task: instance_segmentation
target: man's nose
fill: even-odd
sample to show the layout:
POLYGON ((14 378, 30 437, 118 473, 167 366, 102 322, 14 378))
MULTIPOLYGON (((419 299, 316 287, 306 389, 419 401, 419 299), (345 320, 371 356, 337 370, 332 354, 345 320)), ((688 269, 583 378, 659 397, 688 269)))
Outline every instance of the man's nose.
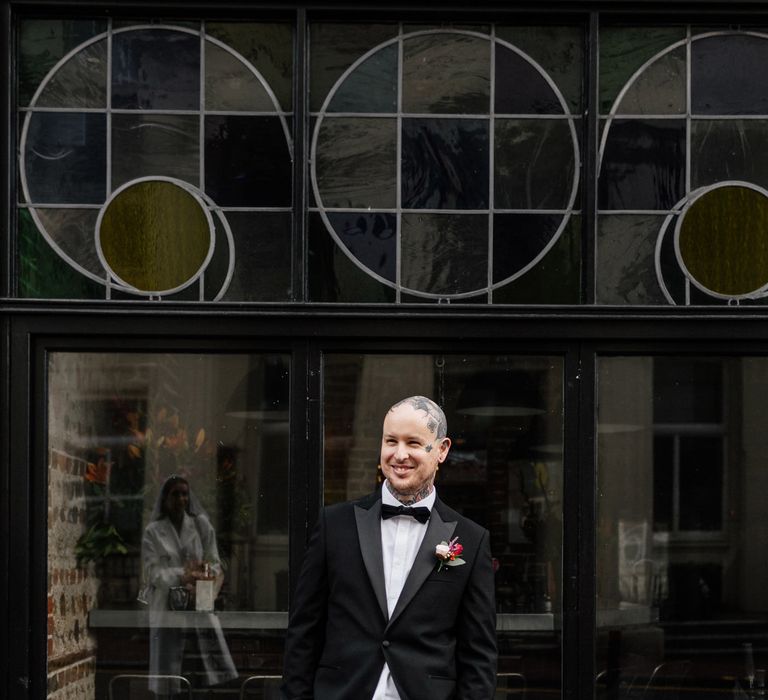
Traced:
POLYGON ((409 455, 405 445, 402 443, 398 443, 397 448, 395 454, 395 458, 399 461, 403 461, 407 459, 409 455))

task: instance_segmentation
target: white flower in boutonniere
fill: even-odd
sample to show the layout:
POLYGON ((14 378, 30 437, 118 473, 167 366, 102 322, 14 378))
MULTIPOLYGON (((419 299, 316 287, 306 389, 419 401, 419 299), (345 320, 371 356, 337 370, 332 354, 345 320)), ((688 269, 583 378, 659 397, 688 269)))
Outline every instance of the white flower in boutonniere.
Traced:
POLYGON ((460 556, 463 552, 463 546, 458 543, 458 536, 449 542, 442 541, 440 544, 436 545, 435 554, 439 561, 437 572, 441 571, 443 567, 452 566, 459 566, 466 563, 460 556))

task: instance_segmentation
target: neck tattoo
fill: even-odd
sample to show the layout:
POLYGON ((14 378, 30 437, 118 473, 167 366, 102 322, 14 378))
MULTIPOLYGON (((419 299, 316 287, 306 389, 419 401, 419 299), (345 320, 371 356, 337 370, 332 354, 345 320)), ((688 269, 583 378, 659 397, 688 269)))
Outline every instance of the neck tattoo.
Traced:
POLYGON ((389 481, 386 481, 387 487, 391 495, 394 496, 397 501, 406 506, 410 506, 427 497, 433 491, 433 484, 431 483, 424 485, 418 492, 411 494, 401 494, 395 491, 389 481))

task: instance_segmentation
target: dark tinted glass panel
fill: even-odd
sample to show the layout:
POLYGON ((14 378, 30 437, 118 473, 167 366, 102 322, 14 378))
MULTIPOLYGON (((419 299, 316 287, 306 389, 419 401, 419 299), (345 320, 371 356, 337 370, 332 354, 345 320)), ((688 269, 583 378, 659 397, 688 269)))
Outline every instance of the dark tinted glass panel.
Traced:
POLYGON ((768 114, 768 83, 765 79, 763 67, 768 60, 768 39, 752 36, 726 35, 701 39, 692 43, 691 88, 692 112, 702 114, 768 114))
POLYGON ((691 123, 691 185, 692 189, 726 180, 741 180, 768 188, 768 132, 763 121, 741 120, 696 120, 691 123))
POLYGON ((722 503, 723 499, 722 462, 723 449, 722 438, 697 436, 680 438, 680 530, 688 530, 719 531, 722 527, 722 503))
MULTIPOLYGON (((493 290, 492 302, 499 304, 534 304, 538 303, 557 304, 578 304, 580 299, 581 241, 581 218, 573 215, 558 240, 542 259, 521 277, 493 290)), ((494 234, 494 247, 496 244, 496 234, 494 234)))
POLYGON ((106 115, 90 113, 85 114, 48 112, 31 114, 25 149, 25 169, 21 176, 26 178, 31 201, 39 203, 103 203, 106 193, 106 115))
POLYGON ((563 220, 562 215, 508 214, 495 214, 494 219, 493 250, 493 282, 497 283, 511 276, 521 270, 537 257, 551 241, 563 220))
POLYGON ((287 213, 253 212, 227 212, 226 217, 231 227, 234 239, 235 255, 234 274, 223 300, 264 301, 283 301, 291 299, 291 215, 287 213))
POLYGON ((643 70, 625 93, 615 113, 632 115, 679 114, 686 112, 686 83, 687 51, 685 45, 661 55, 643 70))
POLYGON ((496 45, 495 68, 496 72, 495 109, 496 114, 546 114, 563 113, 563 109, 552 87, 532 64, 521 55, 502 45, 496 45))
POLYGON ((393 118, 329 118, 323 120, 318 136, 315 162, 317 183, 322 203, 325 207, 392 208, 396 207, 397 121, 393 118))
POLYGON ((328 217, 333 228, 341 242, 357 261, 373 273, 393 283, 396 281, 396 217, 391 214, 374 214, 361 212, 339 213, 330 212, 328 217))
POLYGON ((719 423, 723 417, 723 382, 721 364, 717 361, 690 359, 656 358, 654 365, 653 387, 654 393, 653 400, 654 418, 656 423, 719 423))
POLYGON ((674 459, 675 451, 675 439, 670 436, 655 436, 654 441, 653 482, 653 514, 654 530, 661 532, 668 532, 674 530, 674 503, 675 463, 674 459))
POLYGON ((391 303, 395 301, 395 290, 379 282, 364 271, 347 256, 328 231, 319 214, 310 213, 310 222, 308 255, 309 297, 310 301, 391 303))
POLYGON ((257 69, 264 78, 275 95, 281 108, 289 111, 292 106, 293 33, 293 27, 289 24, 233 22, 214 22, 206 21, 205 26, 206 34, 219 39, 234 50, 257 69))
POLYGON ((398 44, 392 44, 377 51, 354 69, 337 89, 327 109, 331 112, 391 113, 397 111, 398 79, 398 44))
POLYGON ((28 210, 22 209, 18 212, 17 240, 18 244, 18 283, 17 292, 20 297, 27 298, 56 299, 103 299, 105 295, 104 287, 82 275, 64 261, 51 247, 39 231, 28 210))
POLYGON ((236 54, 208 41, 205 47, 205 106, 208 111, 234 111, 273 112, 278 109, 268 91, 242 58, 236 54))
POLYGON ((18 101, 20 106, 26 106, 42 80, 51 68, 70 51, 89 39, 107 30, 106 20, 84 19, 73 20, 33 19, 24 19, 18 23, 18 69, 19 73, 18 92, 18 101))
POLYGON ((134 109, 177 109, 200 110, 200 39, 195 35, 165 30, 151 30, 147 29, 117 33, 113 37, 112 70, 112 107, 134 109))
POLYGON ((631 76, 649 60, 658 55, 670 46, 686 37, 686 30, 685 26, 657 27, 619 27, 603 26, 600 32, 600 58, 599 62, 600 74, 600 113, 608 113, 614 101, 631 76))
MULTIPOLYGON (((596 261, 597 265, 596 284, 596 299, 599 304, 668 304, 658 283, 654 257, 656 242, 664 221, 664 217, 654 216, 625 215, 621 216, 600 216, 598 222, 596 261)), ((663 274, 667 286, 678 285, 678 276, 663 274)), ((668 236, 665 240, 673 241, 673 236, 668 236)))
POLYGON ((282 123, 278 117, 258 116, 207 116, 205 120, 205 161, 206 165, 205 190, 219 206, 290 206, 291 188, 291 160, 282 123))
POLYGON ((489 41, 472 36, 444 33, 408 37, 403 41, 402 100, 402 110, 409 113, 488 114, 490 110, 490 57, 491 45, 489 41))
POLYGON ((407 208, 456 209, 482 209, 488 207, 489 167, 489 122, 484 120, 459 119, 404 119, 402 123, 402 207, 407 208))
POLYGON ((676 204, 683 196, 685 180, 685 122, 681 120, 623 120, 617 119, 612 122, 602 160, 599 185, 599 206, 603 209, 667 210, 676 204))
POLYGON ((472 291, 487 286, 488 230, 488 219, 486 215, 408 214, 402 216, 401 247, 401 284, 411 290, 437 294, 453 294, 472 291))
POLYGON ((580 27, 552 26, 537 27, 529 26, 506 26, 500 25, 495 28, 496 38, 507 41, 524 52, 538 63, 553 80, 562 94, 571 111, 577 112, 581 111, 584 43, 583 31, 580 27))
POLYGON ((323 24, 317 23, 310 26, 310 107, 314 112, 320 109, 328 93, 347 68, 356 60, 375 47, 397 36, 398 28, 396 24, 323 24))
POLYGON ((40 225, 60 249, 67 256, 77 264, 100 279, 105 279, 106 273, 98 257, 94 243, 94 237, 99 210, 95 208, 89 209, 61 208, 40 208, 33 211, 40 225))
POLYGON ((200 136, 198 116, 188 116, 121 114, 112 114, 112 190, 124 183, 139 177, 154 176, 175 177, 198 187, 200 174, 199 151, 200 136))
POLYGON ((574 146, 569 124, 567 120, 496 119, 495 127, 495 208, 500 209, 533 209, 540 208, 559 209, 567 207, 570 201, 575 173, 574 146))
POLYGON ((88 46, 79 51, 60 67, 47 83, 35 103, 35 107, 72 108, 106 108, 107 68, 107 41, 104 39, 88 46))

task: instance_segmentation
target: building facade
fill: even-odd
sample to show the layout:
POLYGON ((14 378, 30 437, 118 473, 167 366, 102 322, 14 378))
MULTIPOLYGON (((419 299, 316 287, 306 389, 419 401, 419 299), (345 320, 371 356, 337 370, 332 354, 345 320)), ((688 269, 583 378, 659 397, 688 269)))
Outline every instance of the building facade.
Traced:
POLYGON ((2 2, 2 359, 2 670, 2 697, 92 700, 190 692, 193 697, 277 697, 285 628, 304 547, 320 508, 376 489, 381 420, 388 407, 405 395, 426 394, 444 406, 454 447, 436 482, 442 498, 489 529, 495 566, 499 663, 497 698, 735 698, 763 689, 768 661, 768 546, 765 406, 768 372, 768 19, 762 2, 427 3, 65 2, 2 2), (198 518, 187 541, 152 549, 167 478, 185 478, 198 518), (186 562, 203 559, 213 574, 214 609, 170 592, 186 562))

